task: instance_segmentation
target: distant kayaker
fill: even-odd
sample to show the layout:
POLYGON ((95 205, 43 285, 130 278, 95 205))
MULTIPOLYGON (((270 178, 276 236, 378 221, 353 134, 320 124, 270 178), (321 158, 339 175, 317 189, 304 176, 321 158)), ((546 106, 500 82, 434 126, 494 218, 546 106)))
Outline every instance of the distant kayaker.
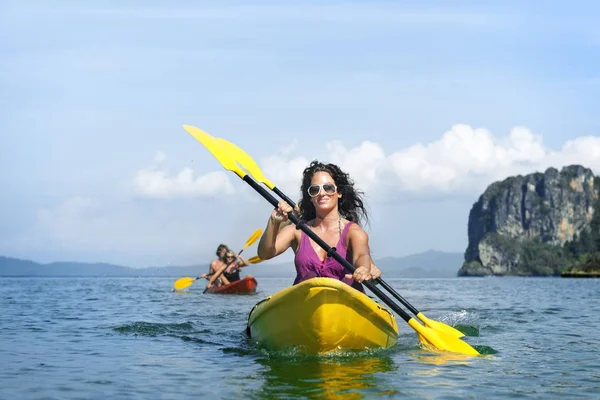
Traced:
POLYGON ((268 221, 267 226, 259 242, 257 254, 262 260, 268 260, 281 254, 291 247, 296 255, 294 261, 297 274, 294 284, 316 277, 328 277, 340 280, 363 292, 362 281, 378 278, 382 273, 372 262, 367 234, 360 225, 361 220, 369 221, 362 198, 362 192, 355 189, 353 180, 335 164, 314 161, 304 170, 301 188, 302 197, 297 210, 300 221, 306 221, 306 225, 331 247, 335 247, 338 253, 356 267, 354 274, 349 274, 343 266, 332 257, 327 257, 326 252, 301 230, 292 225, 282 226, 288 224, 288 213, 293 212, 292 208, 286 201, 281 201, 273 211, 268 221))
POLYGON ((241 279, 240 276, 240 271, 242 267, 249 265, 248 261, 238 254, 237 256, 232 250, 228 250, 225 256, 227 267, 223 273, 226 279, 230 282, 234 282, 241 279))
POLYGON ((226 255, 229 250, 228 246, 224 244, 220 244, 217 248, 216 252, 217 258, 210 263, 210 265, 208 274, 202 274, 201 277, 209 280, 207 287, 217 286, 218 287, 229 283, 228 279, 222 275, 214 282, 215 273, 221 269, 221 268, 226 266, 226 255))

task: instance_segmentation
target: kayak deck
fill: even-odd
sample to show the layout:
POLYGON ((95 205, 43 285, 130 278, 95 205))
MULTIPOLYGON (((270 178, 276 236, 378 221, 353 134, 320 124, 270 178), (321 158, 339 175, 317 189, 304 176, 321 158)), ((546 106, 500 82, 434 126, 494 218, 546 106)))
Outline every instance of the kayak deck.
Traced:
POLYGON ((249 314, 247 332, 251 339, 271 350, 283 350, 293 348, 303 352, 315 354, 341 350, 360 350, 391 347, 397 342, 398 328, 393 314, 363 293, 338 280, 327 278, 314 278, 280 291, 256 304, 249 314))

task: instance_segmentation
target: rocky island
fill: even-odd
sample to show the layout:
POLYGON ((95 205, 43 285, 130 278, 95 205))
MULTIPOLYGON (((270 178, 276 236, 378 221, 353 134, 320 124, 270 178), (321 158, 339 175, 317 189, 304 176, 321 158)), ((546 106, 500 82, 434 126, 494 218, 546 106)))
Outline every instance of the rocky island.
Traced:
POLYGON ((504 276, 508 275, 525 276, 600 276, 600 178, 596 178, 591 170, 579 165, 572 165, 559 170, 549 167, 545 172, 513 177, 491 184, 479 198, 470 211, 468 223, 468 246, 465 252, 464 262, 457 276, 504 276))

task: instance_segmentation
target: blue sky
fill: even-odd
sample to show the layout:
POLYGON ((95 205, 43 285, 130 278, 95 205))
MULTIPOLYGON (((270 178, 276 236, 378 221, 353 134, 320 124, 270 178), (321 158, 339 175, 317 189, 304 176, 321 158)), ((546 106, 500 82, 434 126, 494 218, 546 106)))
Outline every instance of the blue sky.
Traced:
POLYGON ((0 218, 0 254, 45 262, 57 260, 104 261, 136 266, 208 262, 220 241, 240 248, 255 229, 264 227, 271 207, 235 176, 226 172, 181 126, 188 123, 236 143, 256 159, 273 182, 297 199, 300 171, 312 159, 336 162, 350 172, 366 193, 373 220, 368 228, 374 257, 412 254, 429 249, 463 252, 466 247, 468 211, 488 184, 511 175, 579 163, 600 172, 600 27, 600 6, 597 2, 456 1, 382 2, 360 1, 303 2, 157 1, 19 1, 2 1, 0 25, 0 133, 2 140, 0 218))

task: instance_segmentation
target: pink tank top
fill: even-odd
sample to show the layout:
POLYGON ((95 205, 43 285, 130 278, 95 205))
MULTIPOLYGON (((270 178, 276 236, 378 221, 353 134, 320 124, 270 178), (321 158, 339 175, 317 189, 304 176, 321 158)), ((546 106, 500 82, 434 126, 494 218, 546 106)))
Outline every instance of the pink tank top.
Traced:
MULTIPOLYGON (((327 277, 336 279, 341 281, 364 293, 363 285, 351 279, 344 278, 349 272, 339 262, 332 257, 327 257, 322 262, 311 245, 311 241, 307 234, 301 231, 301 237, 299 246, 294 259, 297 275, 294 281, 294 285, 309 279, 316 277, 327 277)), ((342 231, 340 239, 335 247, 338 254, 344 258, 352 264, 352 255, 346 245, 346 238, 349 227, 355 222, 349 221, 342 231)))

